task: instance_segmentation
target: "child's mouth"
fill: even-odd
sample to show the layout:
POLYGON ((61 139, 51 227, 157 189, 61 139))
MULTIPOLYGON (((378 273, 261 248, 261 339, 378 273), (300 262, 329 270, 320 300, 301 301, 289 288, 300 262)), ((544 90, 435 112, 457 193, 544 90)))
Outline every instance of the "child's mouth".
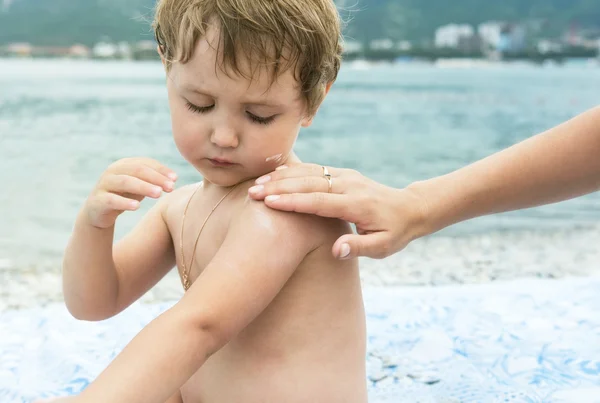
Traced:
POLYGON ((220 159, 209 159, 209 161, 213 166, 220 167, 230 167, 238 164, 226 160, 220 159))

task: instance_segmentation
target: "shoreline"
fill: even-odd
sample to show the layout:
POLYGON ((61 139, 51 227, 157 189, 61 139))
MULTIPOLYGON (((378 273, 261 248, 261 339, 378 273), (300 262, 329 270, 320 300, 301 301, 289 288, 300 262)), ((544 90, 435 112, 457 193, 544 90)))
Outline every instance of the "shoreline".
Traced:
MULTIPOLYGON (((520 58, 497 59, 484 57, 444 57, 426 58, 415 56, 401 56, 394 58, 352 58, 344 60, 342 68, 347 69, 368 69, 380 66, 429 66, 437 68, 486 68, 502 66, 508 67, 513 66, 550 67, 569 67, 574 66, 592 68, 600 67, 600 55, 594 56, 557 58, 552 56, 541 58, 526 57, 520 58)), ((34 63, 45 62, 43 63, 53 62, 58 64, 65 63, 86 63, 91 64, 95 63, 114 64, 136 64, 140 65, 147 64, 160 66, 160 58, 137 59, 58 57, 46 57, 42 56, 24 57, 14 57, 0 54, 0 61, 11 63, 21 63, 25 62, 34 63)))
MULTIPOLYGON (((384 260, 360 259, 361 271, 361 281, 364 287, 393 287, 397 286, 430 287, 463 284, 486 284, 527 278, 558 279, 570 277, 592 277, 600 274, 600 225, 579 230, 531 231, 503 233, 499 232, 464 236, 432 236, 415 241, 403 251, 384 260)), ((45 306, 63 301, 61 287, 60 262, 50 262, 37 265, 13 263, 0 259, 0 314, 9 311, 45 306)), ((172 270, 152 289, 140 299, 140 303, 156 303, 177 300, 183 295, 182 287, 176 270, 172 270)))

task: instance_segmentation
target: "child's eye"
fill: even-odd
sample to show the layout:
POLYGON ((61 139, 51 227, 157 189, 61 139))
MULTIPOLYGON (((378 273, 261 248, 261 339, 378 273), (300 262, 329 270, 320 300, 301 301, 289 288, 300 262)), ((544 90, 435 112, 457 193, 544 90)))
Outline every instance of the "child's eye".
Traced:
POLYGON ((273 122, 276 116, 276 115, 271 116, 265 118, 257 116, 249 112, 246 112, 249 118, 254 122, 260 124, 267 125, 273 122))
POLYGON ((190 103, 191 102, 187 102, 187 108, 191 111, 195 113, 205 113, 210 111, 214 106, 214 104, 209 106, 204 107, 200 107, 190 103))

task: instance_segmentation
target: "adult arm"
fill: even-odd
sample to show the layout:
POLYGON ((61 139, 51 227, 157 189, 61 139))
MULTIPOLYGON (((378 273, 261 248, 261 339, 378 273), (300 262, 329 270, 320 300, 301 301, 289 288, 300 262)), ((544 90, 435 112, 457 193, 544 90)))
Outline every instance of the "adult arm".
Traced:
POLYGON ((301 164, 289 167, 283 167, 257 180, 257 185, 249 190, 250 196, 257 200, 264 200, 266 205, 275 209, 339 218, 356 224, 358 233, 345 235, 339 238, 331 251, 337 258, 349 258, 359 256, 382 258, 402 250, 412 240, 438 231, 453 224, 476 217, 548 204, 574 198, 600 189, 600 107, 596 107, 562 124, 484 159, 446 175, 414 183, 403 189, 394 189, 375 182, 352 170, 328 168, 333 178, 332 193, 328 193, 329 184, 323 176, 323 167, 312 164, 301 164))

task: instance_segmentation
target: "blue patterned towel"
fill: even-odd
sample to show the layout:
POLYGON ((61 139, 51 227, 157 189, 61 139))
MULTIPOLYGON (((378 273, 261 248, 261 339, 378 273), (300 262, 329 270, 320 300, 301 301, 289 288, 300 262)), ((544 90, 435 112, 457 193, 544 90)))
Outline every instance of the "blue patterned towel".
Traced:
MULTIPOLYGON (((364 293, 368 319, 368 371, 371 403, 395 402, 600 402, 600 278, 553 280, 524 280, 486 285, 455 286, 432 288, 367 288, 364 293)), ((100 323, 77 322, 69 316, 64 307, 57 305, 42 309, 12 312, 0 316, 0 403, 29 402, 34 398, 69 394, 81 391, 144 325, 173 304, 148 305, 136 304, 116 317, 100 323)))

